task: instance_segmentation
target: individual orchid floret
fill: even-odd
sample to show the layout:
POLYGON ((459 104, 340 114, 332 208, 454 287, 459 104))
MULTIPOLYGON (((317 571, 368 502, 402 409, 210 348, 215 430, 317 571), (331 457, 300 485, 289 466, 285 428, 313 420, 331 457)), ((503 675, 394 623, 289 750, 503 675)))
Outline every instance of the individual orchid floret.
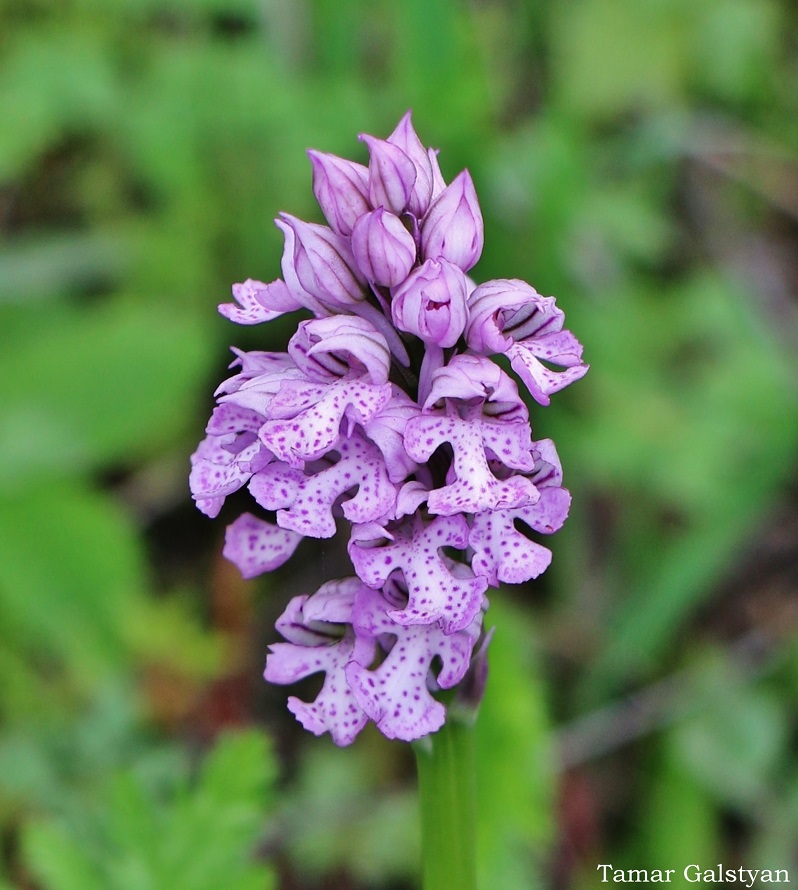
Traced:
POLYGON ((535 443, 536 461, 532 480, 541 495, 536 503, 508 509, 481 513, 474 518, 468 542, 474 551, 471 566, 476 575, 484 575, 493 586, 503 583, 520 583, 536 578, 548 568, 552 557, 551 550, 533 541, 521 528, 526 528, 544 534, 551 534, 560 529, 568 515, 571 500, 569 492, 561 487, 562 475, 559 461, 551 439, 535 443))
POLYGON ((295 365, 293 372, 287 372, 277 381, 271 374, 262 381, 256 377, 244 384, 240 390, 223 398, 242 406, 261 411, 267 418, 259 430, 259 438, 275 457, 300 470, 306 461, 320 459, 350 431, 342 428, 342 422, 364 425, 373 419, 392 398, 392 385, 388 381, 388 353, 386 341, 365 320, 351 315, 304 321, 289 346, 295 365))
POLYGON ((217 306, 221 315, 238 324, 249 325, 271 321, 287 312, 302 308, 303 305, 281 279, 266 284, 249 278, 245 282, 232 285, 232 293, 236 303, 225 303, 217 306))
POLYGON ((330 538, 336 533, 335 516, 340 502, 340 513, 351 523, 361 524, 386 520, 393 515, 397 489, 389 478, 383 457, 376 446, 361 435, 353 434, 350 438, 343 440, 322 460, 303 471, 280 461, 271 463, 250 479, 249 488, 256 501, 266 510, 277 511, 276 518, 279 526, 314 538, 330 538))
POLYGON ((221 383, 214 392, 216 396, 237 392, 250 381, 257 377, 265 375, 282 375, 294 368, 293 363, 287 353, 281 353, 258 351, 243 351, 232 346, 231 350, 236 357, 230 364, 229 368, 241 368, 238 372, 221 383))
POLYGON ((464 417, 474 415, 469 409, 476 406, 486 416, 501 418, 504 422, 521 422, 528 425, 528 411, 518 392, 516 382, 492 361, 484 356, 469 354, 461 354, 453 357, 448 364, 441 367, 432 375, 431 390, 422 408, 429 410, 437 404, 454 403, 459 406, 459 414, 464 417))
POLYGON ((504 353, 509 356, 512 367, 526 385, 535 400, 544 405, 549 405, 550 395, 582 377, 589 368, 582 361, 582 347, 571 332, 563 329, 564 313, 556 307, 555 298, 542 296, 526 283, 517 279, 502 279, 487 282, 475 288, 469 298, 469 317, 465 338, 472 349, 485 354, 504 353), (553 371, 544 365, 543 360, 566 369, 560 372, 553 371))
POLYGON ((189 483, 193 498, 201 511, 213 519, 218 515, 227 496, 245 485, 251 476, 249 465, 251 460, 263 447, 257 438, 251 440, 242 448, 231 450, 226 440, 216 436, 207 436, 200 444, 191 457, 191 468, 189 483))
POLYGON ((408 202, 408 211, 418 219, 422 218, 428 210, 433 193, 434 182, 432 164, 427 150, 421 142, 412 124, 410 111, 408 111, 386 141, 400 147, 415 166, 416 177, 408 202))
POLYGON ((340 380, 334 383, 326 384, 290 379, 286 380, 270 403, 271 419, 264 424, 259 433, 261 441, 280 459, 300 469, 306 461, 318 459, 334 448, 346 432, 340 428, 345 417, 350 423, 364 425, 379 413, 391 399, 391 383, 373 384, 365 377, 340 380))
POLYGON ((419 463, 426 463, 438 448, 447 444, 452 450, 452 463, 444 485, 431 491, 427 500, 430 512, 445 516, 454 516, 461 513, 474 513, 534 503, 539 495, 530 480, 521 475, 510 475, 506 478, 497 477, 490 465, 489 458, 496 460, 505 467, 518 470, 531 470, 533 465, 529 425, 522 423, 506 423, 439 415, 421 415, 408 423, 405 435, 405 445, 410 456, 419 463))
POLYGON ((414 238, 397 216, 386 211, 384 207, 380 207, 376 210, 363 215, 356 223, 352 232, 352 251, 359 270, 370 283, 387 287, 393 287, 405 280, 416 261, 416 246, 414 238))
POLYGON ((390 351, 384 338, 367 320, 354 316, 334 316, 323 319, 308 320, 299 324, 297 331, 288 343, 288 352, 297 368, 310 379, 327 382, 344 377, 366 377, 374 384, 385 384, 388 380, 390 364, 390 351))
POLYGON ((413 194, 417 176, 416 165, 399 146, 391 142, 374 138, 366 134, 361 134, 360 139, 366 143, 370 153, 369 172, 369 198, 372 206, 376 208, 381 206, 398 216, 406 210, 413 194))
POLYGON ((464 170, 438 196, 428 211, 421 229, 421 254, 428 259, 443 258, 467 271, 475 265, 481 255, 484 242, 483 220, 476 193, 470 174, 464 170))
POLYGON ((288 214, 281 214, 281 220, 294 234, 293 266, 295 274, 302 288, 324 307, 339 311, 365 299, 364 281, 356 270, 348 241, 327 227, 304 222, 288 214))
POLYGON ((465 276, 460 268, 444 259, 429 259, 413 270, 404 282, 393 291, 392 316, 395 325, 401 330, 415 335, 428 344, 446 348, 455 345, 463 332, 467 321, 467 302, 468 284, 465 276))
POLYGON ((462 680, 468 670, 473 649, 481 629, 482 613, 478 612, 467 628, 448 634, 437 624, 398 625, 392 616, 394 606, 379 591, 362 586, 355 597, 352 622, 357 633, 392 641, 387 655, 373 671, 361 662, 354 660, 346 667, 346 677, 358 704, 388 738, 412 741, 439 729, 445 721, 446 708, 430 694, 431 679, 436 687, 450 689, 462 680), (431 677, 433 661, 440 664, 436 677, 431 677))
POLYGON ((408 601, 404 608, 391 610, 388 614, 397 623, 403 625, 425 625, 439 623, 445 633, 450 634, 468 627, 481 609, 487 584, 486 579, 475 576, 466 567, 467 577, 455 571, 442 553, 443 547, 464 548, 468 545, 469 527, 463 515, 438 516, 426 525, 419 519, 408 520, 390 533, 375 526, 355 527, 349 546, 349 553, 358 576, 368 585, 376 589, 383 587, 394 572, 401 571, 408 593, 408 601))
POLYGON ((288 642, 272 644, 269 649, 264 676, 267 681, 280 684, 289 684, 323 671, 325 679, 321 690, 313 702, 307 703, 293 696, 289 697, 288 708, 306 729, 319 736, 328 731, 337 745, 349 745, 368 722, 368 716, 358 704, 345 675, 346 665, 361 663, 368 665, 372 662, 375 649, 374 638, 356 635, 350 624, 354 598, 361 585, 357 578, 325 583, 312 597, 302 596, 293 599, 278 623, 278 628, 288 642))
POLYGON ((221 404, 216 407, 206 428, 206 437, 191 457, 192 468, 189 479, 190 489, 199 509, 211 518, 218 515, 226 497, 246 484, 252 475, 270 462, 275 457, 259 441, 257 434, 264 421, 264 417, 254 411, 234 405, 221 404))
POLYGON ((370 209, 368 201, 368 169, 364 166, 330 154, 309 150, 308 154, 313 169, 313 192, 331 228, 340 236, 350 236, 357 220, 370 209))

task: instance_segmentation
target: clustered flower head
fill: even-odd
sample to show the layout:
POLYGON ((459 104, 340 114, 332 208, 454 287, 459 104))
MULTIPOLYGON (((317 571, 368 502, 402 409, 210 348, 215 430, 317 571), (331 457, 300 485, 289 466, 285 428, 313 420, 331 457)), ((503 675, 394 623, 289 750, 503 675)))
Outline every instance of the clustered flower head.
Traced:
POLYGON ((529 537, 530 530, 548 535, 562 527, 571 502, 552 440, 533 441, 527 409, 515 380, 491 358, 501 354, 538 404, 586 373, 581 348, 554 302, 518 279, 497 279, 477 285, 467 276, 483 249, 483 222, 472 179, 466 170, 445 184, 434 152, 421 144, 407 113, 387 140, 362 135, 369 152, 369 166, 310 150, 314 192, 328 225, 317 225, 282 213, 276 223, 285 236, 281 279, 266 284, 251 279, 233 286, 234 301, 218 307, 223 316, 244 326, 266 322, 301 308, 314 317, 300 322, 284 353, 235 350, 234 375, 220 385, 206 436, 192 457, 191 489, 199 509, 214 518, 228 495, 246 485, 259 509, 242 515, 227 528, 224 553, 248 579, 286 563, 304 537, 331 538, 344 519, 354 574, 292 599, 276 624, 284 640, 270 646, 264 678, 283 685, 323 672, 323 687, 312 703, 290 696, 288 706, 305 728, 318 735, 328 731, 337 745, 349 745, 370 719, 388 737, 412 741, 440 729, 447 713, 435 693, 458 686, 471 669, 478 674, 488 587, 536 579, 550 564, 551 552, 529 537))

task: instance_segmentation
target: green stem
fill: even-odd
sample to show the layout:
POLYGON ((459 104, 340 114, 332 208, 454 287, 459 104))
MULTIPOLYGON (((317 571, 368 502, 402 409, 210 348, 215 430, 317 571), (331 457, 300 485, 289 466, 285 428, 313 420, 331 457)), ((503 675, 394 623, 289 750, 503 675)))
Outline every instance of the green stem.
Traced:
POLYGON ((476 890, 476 807, 475 750, 473 728, 458 720, 451 714, 443 729, 415 744, 420 796, 423 874, 423 890, 444 890, 449 887, 458 890, 476 890))

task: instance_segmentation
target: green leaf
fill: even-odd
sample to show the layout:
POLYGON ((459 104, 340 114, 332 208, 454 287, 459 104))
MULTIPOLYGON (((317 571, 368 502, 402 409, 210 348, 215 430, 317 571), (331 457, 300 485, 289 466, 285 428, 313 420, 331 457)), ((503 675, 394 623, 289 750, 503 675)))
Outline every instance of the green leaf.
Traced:
POLYGON ((620 292, 588 321, 592 369, 585 383, 587 421, 582 417, 579 432, 562 414, 552 418, 555 440, 567 442, 576 462, 597 482, 611 491, 621 506, 617 528, 618 563, 608 565, 607 587, 617 592, 607 613, 608 641, 588 679, 595 692, 651 667, 689 612, 708 596, 747 536, 751 535, 789 476, 798 442, 798 392, 794 384, 795 365, 755 308, 752 296, 712 275, 699 274, 658 297, 620 292))
MULTIPOLYGON (((148 727, 142 725, 141 707, 136 689, 128 682, 112 681, 98 684, 91 692, 91 701, 68 711, 62 701, 60 710, 38 701, 38 709, 24 720, 13 719, 0 738, 0 815, 32 812, 57 814, 74 825, 97 821, 92 807, 112 776, 134 763, 135 774, 150 788, 173 788, 188 772, 184 754, 175 746, 155 743, 148 727)), ((101 825, 106 816, 103 810, 99 818, 101 825)))
POLYGON ((260 805, 276 778, 276 766, 271 749, 264 735, 254 732, 238 734, 229 734, 220 738, 203 765, 199 788, 201 795, 220 808, 239 802, 260 805))
POLYGON ((779 80, 779 50, 781 35, 786 24, 783 20, 785 8, 770 0, 717 0, 700 5, 697 24, 690 47, 700 83, 716 95, 728 100, 762 100, 779 80))
POLYGON ((96 871, 90 857, 76 844, 70 838, 65 828, 54 823, 32 822, 26 825, 24 833, 24 857, 31 865, 33 872, 46 890, 103 890, 107 887, 96 871))
POLYGON ((558 4, 555 9, 552 43, 554 54, 554 91, 558 100, 585 118, 602 118, 648 106, 659 106, 677 101, 681 98, 687 71, 687 57, 684 35, 690 24, 689 9, 670 0, 621 0, 608 4, 598 0, 587 0, 579 3, 558 4))
POLYGON ((78 132, 111 115, 118 98, 109 49, 102 30, 84 23, 72 22, 72 27, 62 28, 45 25, 37 29, 17 29, 4 52, 3 65, 0 69, 0 94, 2 98, 3 138, 0 142, 0 179, 5 180, 27 173, 32 161, 66 133, 78 132))

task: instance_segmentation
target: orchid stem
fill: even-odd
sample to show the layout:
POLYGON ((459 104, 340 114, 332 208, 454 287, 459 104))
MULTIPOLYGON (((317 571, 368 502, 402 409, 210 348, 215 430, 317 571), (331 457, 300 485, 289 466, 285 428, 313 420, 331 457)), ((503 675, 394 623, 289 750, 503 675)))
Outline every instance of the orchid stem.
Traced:
POLYGON ((421 818, 423 890, 443 890, 450 887, 459 890, 476 890, 476 799, 474 731, 472 726, 456 719, 452 715, 439 731, 414 745, 418 770, 421 818))

